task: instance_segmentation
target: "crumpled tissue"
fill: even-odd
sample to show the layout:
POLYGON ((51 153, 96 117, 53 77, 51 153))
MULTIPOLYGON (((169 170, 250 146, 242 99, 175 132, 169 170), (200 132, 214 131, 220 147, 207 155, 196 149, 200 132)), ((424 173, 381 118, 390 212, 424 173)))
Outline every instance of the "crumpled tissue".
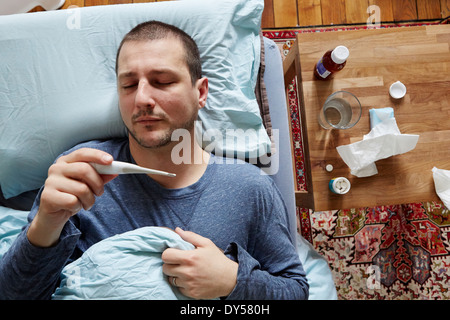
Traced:
POLYGON ((448 209, 450 210, 450 170, 445 170, 434 167, 432 170, 436 193, 447 208, 448 209))
POLYGON ((415 148, 420 135, 401 134, 396 122, 395 117, 389 117, 376 124, 368 134, 364 136, 362 141, 337 147, 337 151, 345 163, 349 166, 352 174, 358 177, 366 177, 374 175, 378 173, 375 163, 376 161, 411 151, 415 148))

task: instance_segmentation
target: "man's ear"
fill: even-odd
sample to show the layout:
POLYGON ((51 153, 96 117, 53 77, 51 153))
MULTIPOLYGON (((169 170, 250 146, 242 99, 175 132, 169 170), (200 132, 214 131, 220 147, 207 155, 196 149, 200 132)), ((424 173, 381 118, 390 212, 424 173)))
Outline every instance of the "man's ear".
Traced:
POLYGON ((204 77, 196 81, 196 87, 198 91, 199 95, 199 107, 202 108, 206 105, 207 97, 209 89, 208 84, 208 78, 204 77))

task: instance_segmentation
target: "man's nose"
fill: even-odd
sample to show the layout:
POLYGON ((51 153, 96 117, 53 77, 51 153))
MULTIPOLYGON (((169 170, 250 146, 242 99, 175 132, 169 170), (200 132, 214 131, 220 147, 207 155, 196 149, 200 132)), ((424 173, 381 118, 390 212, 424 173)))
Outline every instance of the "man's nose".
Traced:
POLYGON ((154 99, 154 91, 151 85, 146 81, 140 81, 138 85, 137 91, 135 99, 136 106, 141 107, 148 107, 152 108, 154 107, 156 103, 154 99))

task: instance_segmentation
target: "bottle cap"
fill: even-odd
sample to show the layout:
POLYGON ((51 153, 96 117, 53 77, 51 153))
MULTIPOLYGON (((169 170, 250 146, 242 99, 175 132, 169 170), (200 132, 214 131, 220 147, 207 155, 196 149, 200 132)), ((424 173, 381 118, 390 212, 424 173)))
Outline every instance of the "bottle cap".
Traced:
POLYGON ((341 64, 345 62, 348 59, 349 55, 349 51, 347 47, 343 46, 337 46, 332 52, 331 57, 333 61, 337 64, 341 64))
POLYGON ((351 183, 350 182, 347 178, 343 177, 337 177, 339 178, 334 178, 330 180, 329 185, 330 190, 334 193, 339 194, 344 194, 348 193, 351 187, 351 183))
POLYGON ((390 86, 389 92, 392 98, 399 99, 404 97, 406 93, 406 87, 402 82, 398 81, 397 81, 390 86))

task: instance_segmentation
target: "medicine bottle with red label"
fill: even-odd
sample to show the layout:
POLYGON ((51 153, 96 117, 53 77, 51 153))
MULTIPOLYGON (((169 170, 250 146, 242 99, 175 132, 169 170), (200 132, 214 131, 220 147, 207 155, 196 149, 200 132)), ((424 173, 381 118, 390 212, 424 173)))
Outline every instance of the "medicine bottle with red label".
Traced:
POLYGON ((339 71, 343 69, 349 56, 349 51, 347 47, 343 46, 337 46, 334 50, 330 50, 326 52, 316 65, 315 68, 314 73, 316 77, 321 80, 328 80, 334 73, 339 71))

